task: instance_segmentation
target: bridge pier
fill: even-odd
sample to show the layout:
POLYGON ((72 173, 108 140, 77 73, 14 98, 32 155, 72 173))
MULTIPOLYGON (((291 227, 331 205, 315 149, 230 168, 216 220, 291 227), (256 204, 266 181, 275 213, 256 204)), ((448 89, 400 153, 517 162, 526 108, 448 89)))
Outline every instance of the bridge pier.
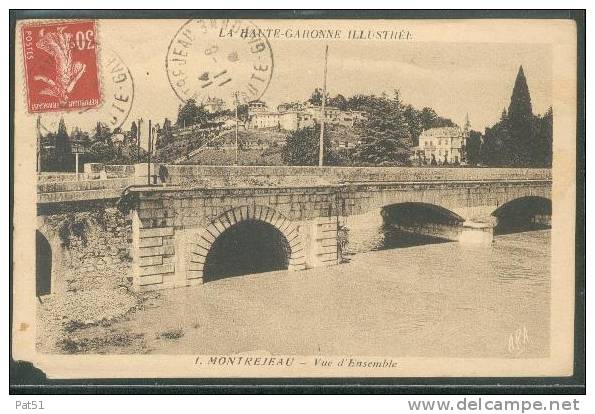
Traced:
POLYGON ((491 222, 483 222, 465 221, 462 226, 458 241, 464 244, 477 245, 490 245, 493 241, 495 223, 491 222))
POLYGON ((386 225, 398 230, 415 235, 425 236, 438 239, 454 241, 466 244, 478 244, 489 245, 493 240, 494 229, 497 221, 495 217, 464 219, 457 221, 434 222, 430 221, 426 222, 421 221, 409 223, 402 221, 394 221, 384 208, 373 208, 364 213, 342 217, 342 222, 349 230, 349 250, 355 252, 365 252, 382 246, 386 243, 385 238, 387 234, 386 225))
POLYGON ((384 237, 382 233, 382 228, 384 224, 384 220, 382 216, 382 208, 371 208, 363 214, 348 215, 341 217, 341 224, 345 226, 348 230, 348 250, 351 252, 361 252, 368 251, 377 246, 383 243, 384 237))

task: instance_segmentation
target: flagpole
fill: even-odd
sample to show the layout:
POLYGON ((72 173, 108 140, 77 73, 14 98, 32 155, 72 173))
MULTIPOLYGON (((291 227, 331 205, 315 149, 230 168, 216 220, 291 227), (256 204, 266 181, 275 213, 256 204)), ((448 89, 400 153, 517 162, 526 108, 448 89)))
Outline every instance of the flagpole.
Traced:
POLYGON ((320 136, 319 145, 319 166, 323 166, 324 160, 324 129, 326 113, 325 114, 326 92, 327 72, 328 50, 328 45, 326 45, 325 50, 324 78, 323 79, 323 89, 321 111, 320 136))

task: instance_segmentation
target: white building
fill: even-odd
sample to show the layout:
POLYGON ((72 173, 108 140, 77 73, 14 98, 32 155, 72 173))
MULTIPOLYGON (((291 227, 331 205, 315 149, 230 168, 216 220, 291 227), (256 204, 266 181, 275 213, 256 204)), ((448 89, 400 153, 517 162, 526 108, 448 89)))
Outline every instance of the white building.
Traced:
POLYGON ((280 123, 279 122, 280 114, 276 112, 268 111, 259 111, 249 115, 249 127, 253 129, 279 128, 280 123))
POLYGON ((417 159, 426 164, 458 164, 465 161, 465 151, 468 135, 468 131, 457 126, 451 127, 432 128, 424 131, 420 134, 418 147, 414 148, 413 158, 417 159))
POLYGON ((222 99, 214 97, 214 98, 209 97, 202 103, 206 110, 210 112, 210 113, 214 113, 219 112, 227 108, 225 103, 222 99))
POLYGON ((255 101, 250 101, 248 104, 248 109, 249 113, 263 112, 267 112, 268 111, 268 107, 265 102, 264 102, 260 100, 253 100, 255 101))
MULTIPOLYGON (((249 128, 255 129, 272 128, 276 128, 281 130, 292 131, 303 128, 313 126, 322 119, 322 107, 310 104, 300 105, 302 109, 290 109, 294 105, 282 104, 277 107, 277 111, 269 111, 265 103, 261 101, 253 101, 249 103, 249 128)), ((353 127, 356 121, 364 119, 364 113, 356 111, 343 111, 334 107, 325 107, 325 124, 338 125, 349 127, 353 127)))

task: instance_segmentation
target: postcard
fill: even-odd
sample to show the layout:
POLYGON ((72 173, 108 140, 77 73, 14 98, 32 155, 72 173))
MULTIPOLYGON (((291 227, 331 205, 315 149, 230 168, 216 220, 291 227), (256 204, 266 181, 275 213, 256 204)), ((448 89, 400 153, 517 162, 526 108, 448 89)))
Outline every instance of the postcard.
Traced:
POLYGON ((30 362, 50 378, 147 378, 460 377, 540 377, 573 375, 574 350, 577 55, 577 32, 574 20, 540 19, 203 19, 187 19, 21 19, 16 22, 14 82, 14 169, 12 358, 30 362))

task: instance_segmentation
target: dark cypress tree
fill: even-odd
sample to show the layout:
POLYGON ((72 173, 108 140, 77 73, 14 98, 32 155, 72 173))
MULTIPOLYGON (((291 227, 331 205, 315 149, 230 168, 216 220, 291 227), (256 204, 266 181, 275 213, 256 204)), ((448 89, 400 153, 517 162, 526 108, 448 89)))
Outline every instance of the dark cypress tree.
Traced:
POLYGON ((55 139, 55 146, 56 154, 61 155, 66 153, 71 154, 71 146, 70 142, 65 123, 62 117, 59 122, 58 130, 55 139))
POLYGON ((63 118, 61 118, 59 122, 58 130, 55 136, 55 158, 56 162, 55 169, 58 171, 70 171, 74 169, 74 165, 71 144, 63 118))
POLYGON ((514 86, 508 111, 508 128, 511 141, 505 143, 510 151, 510 163, 514 165, 529 165, 533 164, 533 149, 534 141, 533 116, 531 100, 526 78, 522 66, 520 66, 514 86))
POLYGON ((529 89, 527 83, 522 66, 521 64, 517 75, 511 98, 511 102, 509 106, 508 113, 509 118, 522 117, 526 117, 532 114, 532 107, 529 89))
POLYGON ((133 145, 135 145, 137 144, 138 132, 138 128, 135 121, 133 121, 131 125, 130 132, 130 140, 133 145))

